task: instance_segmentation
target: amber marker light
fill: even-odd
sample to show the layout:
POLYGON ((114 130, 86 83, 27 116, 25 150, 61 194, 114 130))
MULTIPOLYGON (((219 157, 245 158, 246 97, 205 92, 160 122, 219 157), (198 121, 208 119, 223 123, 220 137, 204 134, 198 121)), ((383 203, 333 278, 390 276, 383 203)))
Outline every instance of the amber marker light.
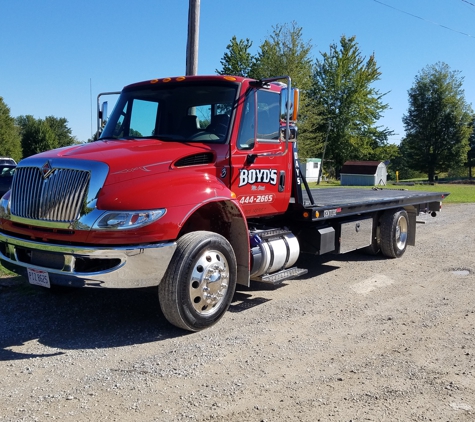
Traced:
POLYGON ((236 81, 236 78, 231 76, 225 76, 223 77, 225 80, 232 81, 236 81))
POLYGON ((235 199, 236 198, 236 194, 233 192, 231 192, 231 198, 235 199))
POLYGON ((307 212, 303 212, 303 216, 304 218, 308 218, 309 217, 309 213, 307 212))
POLYGON ((186 79, 186 78, 182 76, 183 77, 178 77, 177 76, 176 81, 182 81, 186 79))
POLYGON ((318 218, 319 217, 319 213, 317 210, 315 213, 315 217, 318 218))
POLYGON ((159 80, 158 79, 154 79, 149 82, 152 84, 158 83, 159 80))
POLYGON ((165 78, 161 81, 165 83, 172 81, 171 80, 171 78, 165 78))

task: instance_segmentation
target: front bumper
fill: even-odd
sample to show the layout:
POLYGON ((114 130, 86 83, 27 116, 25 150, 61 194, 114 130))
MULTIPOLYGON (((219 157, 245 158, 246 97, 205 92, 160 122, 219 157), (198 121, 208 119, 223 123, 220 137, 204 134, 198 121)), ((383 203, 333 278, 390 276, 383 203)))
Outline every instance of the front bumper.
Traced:
POLYGON ((110 247, 95 247, 46 244, 18 238, 0 233, 0 261, 4 267, 16 273, 27 277, 27 268, 48 272, 50 284, 77 287, 128 288, 137 288, 155 286, 159 284, 168 266, 176 248, 176 242, 167 242, 154 244, 110 247))

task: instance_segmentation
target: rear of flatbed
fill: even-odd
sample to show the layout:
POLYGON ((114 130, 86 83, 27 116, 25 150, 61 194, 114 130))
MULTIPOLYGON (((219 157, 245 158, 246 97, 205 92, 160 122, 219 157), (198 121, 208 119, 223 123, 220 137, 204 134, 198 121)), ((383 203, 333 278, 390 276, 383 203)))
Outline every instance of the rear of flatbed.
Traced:
POLYGON ((359 215, 365 213, 381 211, 395 208, 414 207, 418 212, 435 211, 440 211, 440 202, 450 194, 443 192, 427 192, 380 188, 361 188, 357 189, 349 188, 315 188, 308 191, 302 189, 302 195, 300 205, 296 200, 294 208, 307 211, 312 221, 343 216, 359 215))
POLYGON ((318 255, 329 253, 344 253, 358 249, 364 249, 372 255, 381 251, 383 255, 392 258, 397 258, 403 255, 407 245, 415 246, 416 236, 416 218, 422 212, 430 212, 434 217, 441 208, 441 201, 450 194, 446 192, 426 192, 372 187, 355 189, 351 188, 310 188, 300 171, 298 160, 294 160, 295 177, 291 201, 288 212, 289 222, 293 220, 293 230, 300 242, 302 252, 318 255))

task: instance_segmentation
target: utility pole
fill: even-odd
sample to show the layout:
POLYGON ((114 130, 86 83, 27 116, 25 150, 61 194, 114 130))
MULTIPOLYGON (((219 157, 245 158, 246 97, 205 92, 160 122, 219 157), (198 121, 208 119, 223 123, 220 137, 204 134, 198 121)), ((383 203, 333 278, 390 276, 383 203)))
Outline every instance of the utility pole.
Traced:
POLYGON ((197 75, 198 71, 198 55, 199 33, 200 0, 189 0, 188 27, 188 34, 186 54, 186 75, 197 75))

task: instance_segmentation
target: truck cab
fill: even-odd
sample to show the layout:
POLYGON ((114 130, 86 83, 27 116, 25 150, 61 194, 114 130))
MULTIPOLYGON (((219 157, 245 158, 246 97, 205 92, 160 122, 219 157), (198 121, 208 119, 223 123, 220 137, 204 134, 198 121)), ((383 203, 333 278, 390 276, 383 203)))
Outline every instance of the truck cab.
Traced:
POLYGON ((249 79, 227 76, 205 77, 167 78, 125 87, 113 112, 99 137, 98 141, 155 139, 172 145, 181 144, 176 152, 180 167, 197 166, 213 162, 215 169, 213 176, 235 194, 244 211, 245 217, 272 215, 286 211, 289 201, 291 186, 289 175, 291 160, 281 123, 287 119, 287 94, 287 85, 276 82, 257 82, 249 79), (189 154, 198 148, 201 152, 189 154))
MULTIPOLYGON (((59 285, 78 287, 143 287, 162 284, 161 302, 169 320, 182 327, 195 330, 215 322, 229 305, 236 283, 249 285, 251 272, 256 277, 267 271, 269 258, 258 257, 259 268, 252 270, 248 219, 285 214, 290 200, 292 159, 288 143, 291 106, 297 113, 297 104, 291 104, 288 86, 274 80, 259 81, 231 76, 195 76, 157 79, 130 85, 123 89, 110 116, 102 115, 101 131, 95 142, 45 152, 23 160, 17 168, 11 190, 0 200, 0 258, 4 266, 28 278, 30 283, 48 287, 59 285), (182 311, 167 303, 167 291, 175 291, 177 269, 172 266, 181 243, 191 242, 195 252, 210 240, 216 244, 215 258, 203 258, 197 293, 192 295, 193 322, 183 322, 182 311), (217 287, 216 279, 226 280, 217 287)), ((287 267, 295 262, 298 251, 289 254, 285 245, 290 234, 281 234, 279 238, 285 249, 274 266, 287 267)))

